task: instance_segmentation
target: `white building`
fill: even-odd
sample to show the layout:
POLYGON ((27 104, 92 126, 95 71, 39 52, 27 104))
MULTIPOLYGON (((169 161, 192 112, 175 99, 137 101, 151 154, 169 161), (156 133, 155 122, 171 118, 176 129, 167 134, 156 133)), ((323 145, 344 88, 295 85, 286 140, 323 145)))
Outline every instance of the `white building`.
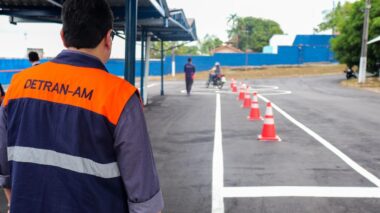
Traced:
POLYGON ((271 39, 270 38, 269 46, 264 47, 263 52, 264 53, 268 53, 277 54, 278 52, 278 46, 292 46, 296 37, 295 35, 289 35, 275 34, 277 35, 273 35, 271 39))

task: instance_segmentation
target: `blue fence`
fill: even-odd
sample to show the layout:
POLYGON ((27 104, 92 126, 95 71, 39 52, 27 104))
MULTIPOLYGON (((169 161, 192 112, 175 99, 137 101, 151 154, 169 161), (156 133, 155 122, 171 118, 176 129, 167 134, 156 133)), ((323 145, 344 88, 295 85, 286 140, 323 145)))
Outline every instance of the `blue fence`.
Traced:
MULTIPOLYGON (((278 54, 254 53, 245 54, 245 53, 216 54, 212 56, 175 56, 176 67, 175 68, 177 73, 183 72, 183 66, 186 64, 188 57, 192 57, 193 61, 198 71, 203 71, 211 69, 214 66, 215 62, 219 62, 223 66, 233 66, 237 67, 246 65, 251 66, 276 65, 293 65, 316 62, 336 62, 333 55, 328 46, 306 46, 301 45, 297 46, 282 46, 278 47, 278 54)), ((14 74, 23 69, 30 67, 30 63, 25 59, 0 59, 0 83, 4 84, 8 84, 14 74)), ((124 75, 124 61, 120 59, 111 59, 106 65, 107 69, 113 74, 121 76, 124 75)), ((152 60, 150 63, 150 75, 157 76, 161 74, 161 64, 159 60, 152 60)), ((171 73, 172 67, 172 59, 170 55, 164 59, 164 75, 171 73)), ((141 66, 141 62, 137 60, 136 67, 136 77, 140 76, 141 66)), ((321 41, 312 41, 316 43, 321 43, 321 41)), ((48 60, 44 60, 41 62, 45 62, 48 60)))
POLYGON ((297 35, 293 44, 293 46, 300 46, 298 45, 307 46, 321 46, 328 47, 330 44, 330 40, 336 36, 330 35, 297 35))

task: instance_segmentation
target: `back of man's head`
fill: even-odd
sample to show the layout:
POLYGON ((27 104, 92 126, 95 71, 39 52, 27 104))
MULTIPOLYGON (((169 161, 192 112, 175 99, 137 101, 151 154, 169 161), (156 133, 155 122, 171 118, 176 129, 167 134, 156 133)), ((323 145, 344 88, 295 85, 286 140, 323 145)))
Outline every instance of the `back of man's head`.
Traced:
POLYGON ((192 62, 192 58, 188 58, 188 62, 191 63, 192 62))
POLYGON ((78 49, 85 48, 95 48, 101 41, 105 37, 107 33, 113 26, 113 15, 109 5, 106 0, 66 0, 63 5, 62 11, 62 15, 63 29, 62 27, 64 43, 66 47, 73 47, 78 49))
POLYGON ((32 51, 28 53, 28 57, 29 61, 33 63, 34 62, 36 62, 40 60, 39 57, 38 53, 33 51, 32 51))

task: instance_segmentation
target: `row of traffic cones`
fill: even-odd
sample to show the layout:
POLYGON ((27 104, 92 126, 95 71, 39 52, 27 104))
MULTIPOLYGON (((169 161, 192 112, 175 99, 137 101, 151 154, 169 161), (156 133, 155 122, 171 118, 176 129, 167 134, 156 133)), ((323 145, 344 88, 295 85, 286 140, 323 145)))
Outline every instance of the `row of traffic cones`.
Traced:
MULTIPOLYGON (((264 119, 261 116, 258 99, 256 91, 253 93, 252 100, 250 94, 250 89, 247 85, 240 83, 238 100, 243 101, 242 108, 250 108, 250 113, 247 119, 251 121, 259 121, 264 120, 263 128, 261 133, 258 137, 258 140, 263 141, 281 141, 280 137, 276 133, 276 131, 274 119, 272 105, 269 101, 267 104, 266 111, 264 119)), ((236 93, 238 92, 237 87, 236 81, 232 80, 231 86, 232 92, 236 93)))

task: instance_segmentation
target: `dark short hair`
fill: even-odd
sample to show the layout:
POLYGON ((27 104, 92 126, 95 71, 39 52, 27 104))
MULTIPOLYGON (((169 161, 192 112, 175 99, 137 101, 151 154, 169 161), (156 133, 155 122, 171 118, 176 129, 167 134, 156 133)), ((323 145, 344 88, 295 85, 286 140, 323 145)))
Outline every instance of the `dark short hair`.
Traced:
POLYGON ((28 57, 30 62, 35 62, 40 60, 39 57, 38 53, 33 51, 32 51, 28 53, 28 57))
POLYGON ((188 62, 192 62, 192 58, 188 58, 188 62))
POLYGON ((65 45, 69 47, 82 48, 95 48, 101 41, 105 36, 108 31, 113 28, 113 14, 107 1, 105 0, 66 0, 63 5, 62 12, 62 16, 64 39, 65 45))

